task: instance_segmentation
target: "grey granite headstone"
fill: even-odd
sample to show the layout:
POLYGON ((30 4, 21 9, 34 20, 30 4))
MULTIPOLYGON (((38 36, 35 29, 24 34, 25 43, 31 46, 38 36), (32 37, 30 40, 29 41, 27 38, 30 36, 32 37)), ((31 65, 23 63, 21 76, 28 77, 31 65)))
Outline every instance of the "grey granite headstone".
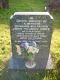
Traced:
POLYGON ((47 7, 46 5, 46 10, 53 11, 60 11, 60 0, 48 0, 47 7))
MULTIPOLYGON (((21 55, 17 53, 17 49, 16 45, 22 46, 21 45, 21 41, 22 43, 25 42, 30 42, 28 43, 32 42, 36 42, 36 43, 38 46, 39 50, 38 54, 36 54, 35 58, 36 66, 33 68, 29 68, 32 69, 43 69, 48 68, 46 69, 51 69, 53 65, 52 66, 52 61, 51 57, 49 53, 50 49, 50 45, 51 41, 52 31, 53 17, 47 12, 15 12, 10 18, 10 26, 11 36, 12 50, 11 57, 9 65, 9 69, 21 69, 19 70, 30 69, 25 66, 26 60, 27 59, 23 56, 23 52, 21 52, 21 55)), ((19 49, 18 51, 20 51, 19 49)))

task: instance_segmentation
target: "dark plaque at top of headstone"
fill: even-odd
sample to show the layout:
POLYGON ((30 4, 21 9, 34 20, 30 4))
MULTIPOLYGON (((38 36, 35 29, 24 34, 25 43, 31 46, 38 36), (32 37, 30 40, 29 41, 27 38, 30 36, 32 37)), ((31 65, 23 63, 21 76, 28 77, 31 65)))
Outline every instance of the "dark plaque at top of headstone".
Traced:
POLYGON ((49 53, 51 40, 52 30, 53 17, 47 12, 17 12, 13 14, 10 18, 10 26, 11 34, 12 50, 12 59, 11 57, 9 68, 14 69, 35 69, 48 68, 48 66, 52 67, 51 66, 51 62, 50 65, 48 65, 48 63, 49 53))
POLYGON ((48 7, 46 9, 50 11, 60 11, 60 0, 48 0, 48 2, 46 7, 48 7))

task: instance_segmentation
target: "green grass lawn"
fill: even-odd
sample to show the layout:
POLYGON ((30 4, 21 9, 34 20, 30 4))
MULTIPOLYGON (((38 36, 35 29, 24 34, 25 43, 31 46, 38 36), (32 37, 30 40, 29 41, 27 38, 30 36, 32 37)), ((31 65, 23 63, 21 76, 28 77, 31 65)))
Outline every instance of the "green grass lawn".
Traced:
MULTIPOLYGON (((37 11, 44 11, 44 7, 46 4, 47 0, 9 0, 9 5, 10 5, 9 9, 0 9, 0 80, 8 80, 7 73, 8 75, 7 71, 7 67, 6 66, 8 62, 10 57, 11 48, 10 33, 10 29, 9 22, 10 14, 11 16, 14 12, 19 11, 24 11, 22 12, 29 11, 34 11, 32 12, 37 11)), ((60 67, 59 69, 60 65, 60 62, 59 64, 60 60, 60 12, 52 12, 51 14, 53 15, 54 19, 53 32, 51 44, 50 53, 52 57, 53 61, 56 66, 55 68, 57 69, 53 70, 49 70, 45 71, 45 76, 44 77, 38 73, 39 74, 34 74, 34 75, 32 78, 32 75, 33 75, 33 74, 29 76, 30 77, 31 76, 31 78, 28 79, 31 80, 34 76, 35 77, 36 78, 32 80, 58 80, 60 71, 60 67), (57 67, 59 68, 56 68, 57 67)))

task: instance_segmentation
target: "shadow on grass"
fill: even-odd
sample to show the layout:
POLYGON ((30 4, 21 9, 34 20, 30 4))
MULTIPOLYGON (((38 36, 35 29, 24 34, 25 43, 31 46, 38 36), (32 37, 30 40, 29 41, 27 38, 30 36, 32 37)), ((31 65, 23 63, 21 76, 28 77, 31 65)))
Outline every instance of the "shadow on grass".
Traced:
POLYGON ((56 74, 57 80, 60 80, 60 60, 59 60, 56 65, 57 71, 57 76, 56 74))
POLYGON ((8 71, 10 72, 10 79, 8 80, 60 80, 59 75, 57 72, 58 69, 53 69, 55 70, 50 69, 52 70, 46 70, 32 71, 24 71, 16 70, 12 70, 8 71))
POLYGON ((41 70, 38 71, 34 70, 9 70, 10 79, 8 80, 43 80, 45 76, 45 74, 43 70, 39 71, 41 70))
POLYGON ((60 61, 59 59, 56 65, 56 67, 60 69, 60 61))
MULTIPOLYGON (((9 69, 8 71, 8 67, 9 61, 6 62, 6 64, 4 64, 4 68, 1 70, 0 75, 0 80, 46 80, 47 79, 48 80, 60 80, 60 59, 56 65, 58 67, 55 69, 47 70, 49 69, 45 70, 41 69, 42 70, 38 69, 40 70, 15 70, 9 69), (43 78, 47 78, 45 79, 43 78)), ((4 61, 0 61, 2 64, 3 62, 4 61)))
MULTIPOLYGON (((3 64, 4 68, 0 71, 0 80, 9 80, 8 77, 8 61, 5 63, 7 64, 3 64)), ((1 62, 3 63, 3 61, 0 61, 1 62)), ((1 67, 2 69, 2 66, 1 67)))
POLYGON ((48 80, 60 80, 60 60, 59 60, 56 65, 55 69, 47 70, 46 69, 46 73, 45 76, 48 77, 48 80))
POLYGON ((7 60, 5 64, 4 62, 0 60, 1 64, 2 63, 4 64, 2 65, 1 66, 0 79, 1 80, 43 80, 45 76, 45 74, 44 70, 38 70, 40 71, 34 70, 14 70, 10 69, 12 70, 8 69, 9 60, 8 62, 7 60), (2 67, 3 66, 3 69, 2 67))

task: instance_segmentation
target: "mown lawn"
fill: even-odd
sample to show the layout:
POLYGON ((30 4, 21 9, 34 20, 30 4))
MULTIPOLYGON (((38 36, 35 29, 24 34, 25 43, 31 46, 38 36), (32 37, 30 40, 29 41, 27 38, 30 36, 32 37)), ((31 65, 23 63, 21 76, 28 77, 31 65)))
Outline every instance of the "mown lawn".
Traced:
MULTIPOLYGON (((14 12, 16 12, 16 11, 24 11, 25 12, 25 11, 33 11, 34 12, 34 11, 44 11, 44 7, 46 5, 47 0, 9 0, 9 5, 10 5, 9 9, 5 9, 5 10, 4 9, 0 9, 0 80, 8 80, 8 76, 7 76, 8 72, 7 72, 7 65, 10 57, 10 53, 11 53, 11 41, 10 41, 10 26, 9 26, 9 19, 11 14, 12 15, 14 12)), ((32 77, 33 74, 29 76, 29 80, 31 80, 33 78, 34 80, 60 80, 59 78, 60 78, 59 75, 60 74, 60 12, 53 12, 51 13, 53 15, 54 18, 54 25, 53 25, 53 35, 52 35, 51 48, 50 48, 50 54, 51 54, 53 61, 55 65, 55 70, 47 70, 45 71, 45 76, 44 77, 38 73, 38 74, 34 74, 34 76, 32 77), (35 77, 35 79, 33 77, 35 77), (31 78, 30 77, 31 76, 31 78)), ((18 80, 17 78, 16 80, 18 80)))

